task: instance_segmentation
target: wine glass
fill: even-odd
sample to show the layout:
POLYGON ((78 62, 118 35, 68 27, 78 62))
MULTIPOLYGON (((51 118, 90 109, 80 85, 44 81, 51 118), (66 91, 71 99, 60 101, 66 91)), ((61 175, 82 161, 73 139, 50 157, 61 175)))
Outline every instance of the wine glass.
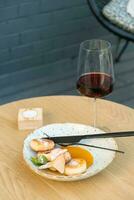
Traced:
POLYGON ((113 91, 114 82, 115 80, 114 75, 113 62, 111 50, 111 44, 108 42, 104 40, 95 39, 93 40, 88 40, 81 43, 80 48, 78 62, 78 66, 77 85, 77 89, 81 94, 85 96, 94 98, 94 128, 96 128, 96 99, 99 98, 103 97, 107 95, 113 91))

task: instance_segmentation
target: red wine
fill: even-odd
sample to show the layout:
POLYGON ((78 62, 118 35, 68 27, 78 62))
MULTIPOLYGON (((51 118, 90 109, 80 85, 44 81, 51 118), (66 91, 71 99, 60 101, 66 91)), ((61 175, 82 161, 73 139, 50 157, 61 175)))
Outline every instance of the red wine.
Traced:
POLYGON ((103 73, 96 72, 94 73, 87 73, 82 75, 77 82, 77 88, 81 94, 90 97, 94 97, 96 98, 105 96, 112 92, 113 88, 113 79, 110 75, 103 73))

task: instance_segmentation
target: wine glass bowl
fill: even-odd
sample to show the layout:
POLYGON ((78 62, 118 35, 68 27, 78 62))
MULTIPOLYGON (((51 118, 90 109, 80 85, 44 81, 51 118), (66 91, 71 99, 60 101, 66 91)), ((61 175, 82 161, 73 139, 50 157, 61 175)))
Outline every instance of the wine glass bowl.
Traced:
POLYGON ((107 95, 113 91, 113 80, 111 76, 105 73, 97 72, 90 72, 92 73, 88 73, 81 75, 77 82, 77 88, 82 95, 89 97, 99 98, 107 95))
POLYGON ((95 40, 88 40, 81 43, 79 52, 77 76, 77 83, 76 85, 77 89, 80 93, 82 95, 93 98, 95 99, 94 108, 94 117, 95 115, 94 122, 94 128, 96 125, 96 98, 100 98, 105 96, 109 94, 113 91, 115 78, 114 77, 113 61, 112 57, 111 48, 111 44, 108 42, 104 40, 99 40, 93 39, 95 40))

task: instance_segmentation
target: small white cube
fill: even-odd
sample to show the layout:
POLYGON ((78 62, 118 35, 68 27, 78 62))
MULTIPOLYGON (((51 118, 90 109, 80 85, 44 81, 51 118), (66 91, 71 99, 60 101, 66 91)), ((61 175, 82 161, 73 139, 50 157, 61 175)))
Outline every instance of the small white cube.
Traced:
POLYGON ((22 130, 35 129, 40 127, 43 126, 43 109, 41 108, 23 108, 19 110, 18 115, 18 126, 19 130, 22 130))

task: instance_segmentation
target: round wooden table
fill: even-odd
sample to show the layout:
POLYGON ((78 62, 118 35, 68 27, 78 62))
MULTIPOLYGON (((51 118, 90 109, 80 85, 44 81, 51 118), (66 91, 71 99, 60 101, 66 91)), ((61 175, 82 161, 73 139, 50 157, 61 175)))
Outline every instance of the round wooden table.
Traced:
MULTIPOLYGON (((17 116, 19 108, 36 107, 43 107, 44 111, 44 124, 48 124, 56 122, 71 122, 87 124, 93 125, 93 100, 85 97, 67 96, 52 96, 50 97, 43 97, 27 99, 7 104, 0 107, 0 199, 4 200, 79 200, 133 200, 134 198, 134 138, 126 138, 116 139, 120 150, 125 150, 125 155, 117 154, 112 164, 103 171, 95 176, 85 180, 76 182, 58 182, 46 179, 35 174, 28 168, 23 160, 22 156, 23 140, 31 131, 19 131, 17 125, 17 116)), ((108 127, 111 131, 134 130, 134 110, 128 107, 108 101, 102 100, 98 100, 97 104, 98 116, 98 126, 104 128, 108 127)))

